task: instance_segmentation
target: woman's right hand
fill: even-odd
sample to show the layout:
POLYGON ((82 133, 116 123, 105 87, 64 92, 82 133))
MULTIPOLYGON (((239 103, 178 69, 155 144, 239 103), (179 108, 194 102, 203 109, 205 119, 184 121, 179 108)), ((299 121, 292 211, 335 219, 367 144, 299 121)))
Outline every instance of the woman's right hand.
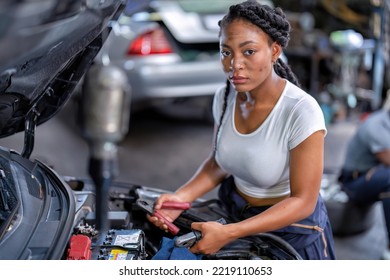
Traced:
MULTIPOLYGON (((174 210, 162 209, 162 204, 165 202, 192 202, 201 197, 214 188, 228 175, 219 167, 214 158, 213 152, 201 165, 196 173, 188 182, 183 185, 175 192, 162 194, 155 202, 154 209, 159 211, 169 222, 175 221, 184 210, 174 210)), ((148 220, 156 226, 166 231, 168 230, 168 226, 164 222, 154 215, 147 215, 148 220)))
MULTIPOLYGON (((154 209, 159 211, 168 221, 172 222, 178 217, 179 217, 183 210, 161 209, 163 203, 168 201, 181 202, 185 202, 178 195, 174 194, 162 194, 156 201, 154 205, 154 209)), ((168 231, 168 227, 164 222, 164 221, 155 216, 151 215, 147 215, 147 219, 153 224, 157 227, 165 231, 168 231)))

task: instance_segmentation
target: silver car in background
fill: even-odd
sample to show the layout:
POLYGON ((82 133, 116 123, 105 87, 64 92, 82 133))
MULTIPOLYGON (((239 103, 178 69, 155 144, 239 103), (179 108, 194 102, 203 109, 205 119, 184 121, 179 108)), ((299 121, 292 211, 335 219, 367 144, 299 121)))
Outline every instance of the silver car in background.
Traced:
MULTIPOLYGON (((152 106, 161 108, 169 104, 189 104, 193 107, 204 108, 205 118, 210 118, 210 108, 212 97, 216 89, 225 83, 225 76, 221 67, 219 53, 218 22, 227 11, 229 6, 241 0, 152 0, 140 11, 129 16, 124 12, 114 26, 104 46, 95 61, 104 64, 112 64, 122 69, 126 72, 132 91, 131 106, 133 111, 152 106)), ((271 1, 261 1, 271 5, 271 1)))

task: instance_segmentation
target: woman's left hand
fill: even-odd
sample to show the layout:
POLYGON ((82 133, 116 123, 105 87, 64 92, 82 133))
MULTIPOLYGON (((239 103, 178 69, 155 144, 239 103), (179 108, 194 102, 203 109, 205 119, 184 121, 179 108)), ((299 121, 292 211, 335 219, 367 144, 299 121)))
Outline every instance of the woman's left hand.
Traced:
POLYGON ((223 225, 217 222, 211 221, 209 222, 195 222, 191 225, 193 230, 201 231, 202 237, 200 241, 198 241, 193 247, 189 248, 192 253, 197 254, 212 254, 217 252, 225 245, 235 239, 229 237, 228 232, 224 229, 225 225, 223 225))

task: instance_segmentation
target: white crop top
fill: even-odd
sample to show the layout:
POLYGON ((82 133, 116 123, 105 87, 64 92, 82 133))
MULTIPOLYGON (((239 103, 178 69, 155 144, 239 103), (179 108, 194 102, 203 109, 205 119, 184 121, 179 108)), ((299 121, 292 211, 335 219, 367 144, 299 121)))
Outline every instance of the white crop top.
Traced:
MULTIPOLYGON (((248 134, 242 134, 237 131, 234 122, 234 111, 237 92, 232 90, 228 97, 228 103, 219 133, 217 143, 216 160, 220 167, 228 173, 233 175, 237 188, 243 193, 251 197, 264 198, 284 196, 290 194, 289 173, 289 151, 295 147, 316 131, 323 130, 326 134, 326 128, 323 113, 317 101, 310 95, 298 87, 286 80, 286 85, 280 97, 272 111, 258 129, 248 134)), ((213 106, 213 113, 215 122, 218 126, 222 110, 225 87, 216 91, 213 106)))

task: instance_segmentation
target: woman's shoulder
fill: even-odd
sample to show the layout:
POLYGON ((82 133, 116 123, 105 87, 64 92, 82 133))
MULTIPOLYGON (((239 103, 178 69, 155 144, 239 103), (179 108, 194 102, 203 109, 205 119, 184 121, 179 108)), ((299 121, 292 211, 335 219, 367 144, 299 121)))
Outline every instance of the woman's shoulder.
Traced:
POLYGON ((311 98, 311 95, 305 91, 305 90, 298 86, 287 80, 286 81, 286 89, 285 87, 286 92, 286 96, 296 99, 304 99, 308 97, 309 95, 311 98))
MULTIPOLYGON (((222 86, 216 90, 213 103, 217 106, 222 106, 225 101, 226 90, 226 86, 222 86)), ((227 97, 227 102, 230 103, 234 98, 235 94, 235 90, 230 87, 230 90, 227 97)))
MULTIPOLYGON (((225 99, 224 98, 226 91, 226 85, 225 85, 218 87, 215 93, 215 98, 221 99, 225 99)), ((230 96, 234 95, 235 91, 233 87, 231 85, 230 87, 229 96, 230 96)))
POLYGON ((214 99, 223 99, 223 97, 225 93, 226 89, 226 85, 222 85, 224 86, 220 86, 219 89, 218 87, 215 93, 214 99))
POLYGON ((287 80, 286 87, 286 91, 284 95, 287 102, 291 103, 292 107, 299 106, 297 107, 307 106, 311 106, 318 107, 319 109, 319 104, 317 100, 314 97, 304 90, 296 85, 288 81, 287 80))

